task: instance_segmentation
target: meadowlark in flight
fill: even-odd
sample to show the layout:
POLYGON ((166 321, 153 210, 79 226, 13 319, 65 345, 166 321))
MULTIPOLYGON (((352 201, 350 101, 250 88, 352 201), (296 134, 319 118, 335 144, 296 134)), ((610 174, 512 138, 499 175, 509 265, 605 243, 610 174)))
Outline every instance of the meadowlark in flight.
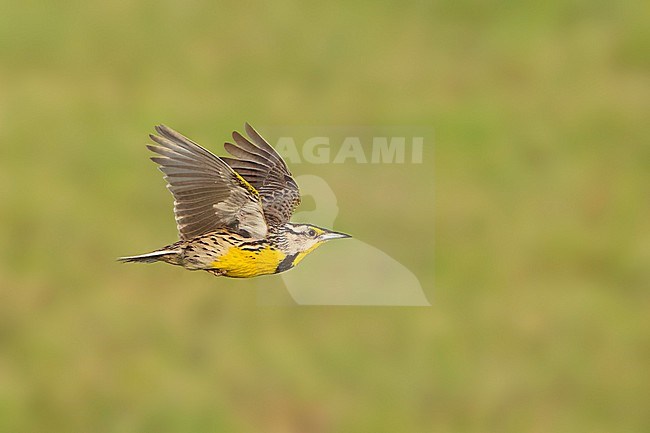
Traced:
POLYGON ((149 135, 155 144, 146 146, 157 155, 151 158, 163 173, 174 199, 174 212, 180 240, 150 253, 119 258, 123 262, 153 263, 159 261, 181 266, 189 270, 205 270, 217 276, 246 278, 283 272, 293 268, 325 241, 351 236, 308 224, 290 223, 289 219, 300 202, 299 189, 281 156, 247 123, 245 129, 248 139, 235 131, 232 135, 234 143, 225 143, 224 147, 233 157, 219 157, 177 132, 163 125, 154 127, 158 135, 149 135))

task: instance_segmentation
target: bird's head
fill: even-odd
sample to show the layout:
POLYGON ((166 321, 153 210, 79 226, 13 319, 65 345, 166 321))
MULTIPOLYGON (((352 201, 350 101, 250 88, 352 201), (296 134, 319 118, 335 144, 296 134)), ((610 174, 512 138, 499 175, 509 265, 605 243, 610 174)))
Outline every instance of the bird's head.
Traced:
POLYGON ((285 253, 289 256, 294 256, 292 266, 296 265, 308 254, 327 241, 334 239, 347 238, 352 236, 342 233, 333 231, 308 224, 304 224, 286 223, 284 233, 286 241, 285 248, 285 253))

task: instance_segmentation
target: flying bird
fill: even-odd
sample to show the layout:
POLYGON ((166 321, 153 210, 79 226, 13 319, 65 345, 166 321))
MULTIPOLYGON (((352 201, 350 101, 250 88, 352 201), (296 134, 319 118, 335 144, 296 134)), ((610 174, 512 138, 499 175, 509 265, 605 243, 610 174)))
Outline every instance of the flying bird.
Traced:
POLYGON ((300 201, 300 194, 298 186, 282 158, 256 130, 247 123, 245 129, 248 138, 235 131, 232 135, 234 143, 225 143, 224 147, 233 157, 219 157, 169 127, 161 125, 155 127, 156 133, 149 136, 154 143, 146 146, 157 155, 150 157, 159 167, 174 198, 174 213, 180 240, 150 253, 118 258, 123 262, 151 263, 160 261, 184 267, 189 270, 204 270, 218 276, 246 278, 283 272, 294 267, 319 246, 328 240, 351 237, 345 234, 312 225, 288 222, 300 201))

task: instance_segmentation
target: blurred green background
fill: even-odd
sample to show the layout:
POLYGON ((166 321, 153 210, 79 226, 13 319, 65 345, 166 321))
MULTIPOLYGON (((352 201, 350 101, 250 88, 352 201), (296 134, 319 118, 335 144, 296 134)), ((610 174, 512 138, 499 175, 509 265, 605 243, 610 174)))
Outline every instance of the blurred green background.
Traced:
POLYGON ((41 2, 0 1, 0 430, 8 432, 221 432, 641 432, 650 430, 649 316, 650 246, 650 26, 650 7, 643 1, 469 2, 304 2, 280 0, 268 3, 181 1, 41 2), (264 132, 265 126, 421 126, 435 129, 435 149, 426 148, 422 165, 295 165, 294 174, 316 174, 326 179, 337 195, 340 212, 335 226, 390 254, 418 275, 433 307, 417 308, 262 306, 258 298, 259 283, 282 288, 279 276, 256 281, 234 281, 163 265, 128 266, 115 263, 116 256, 146 252, 176 239, 169 193, 143 145, 154 124, 165 122, 218 152, 232 129, 240 129, 247 120, 264 132))

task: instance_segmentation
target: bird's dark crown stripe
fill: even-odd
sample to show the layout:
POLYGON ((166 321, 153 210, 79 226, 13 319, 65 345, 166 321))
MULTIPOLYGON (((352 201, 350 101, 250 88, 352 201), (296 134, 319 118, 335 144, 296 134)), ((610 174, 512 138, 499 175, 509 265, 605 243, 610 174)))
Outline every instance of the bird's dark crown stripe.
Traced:
POLYGON ((294 234, 299 235, 303 233, 302 231, 295 231, 292 226, 287 225, 286 227, 287 231, 288 231, 294 234))
POLYGON ((288 255, 282 261, 278 266, 276 270, 276 273, 283 272, 291 268, 296 257, 297 257, 297 252, 296 254, 288 255))

